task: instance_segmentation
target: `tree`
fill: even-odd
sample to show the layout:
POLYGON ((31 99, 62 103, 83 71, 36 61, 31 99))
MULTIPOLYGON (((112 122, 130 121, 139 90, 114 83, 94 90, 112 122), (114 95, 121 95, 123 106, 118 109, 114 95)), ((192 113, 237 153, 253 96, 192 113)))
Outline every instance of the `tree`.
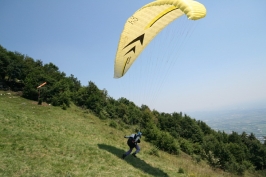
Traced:
POLYGON ((6 49, 4 49, 0 44, 0 79, 4 80, 6 75, 7 75, 7 68, 10 62, 10 56, 9 58, 8 53, 6 49))
POLYGON ((198 120, 197 123, 204 134, 205 135, 211 134, 212 132, 212 130, 205 122, 198 120))
POLYGON ((99 90, 97 86, 92 82, 90 81, 88 86, 86 87, 86 91, 88 96, 85 102, 86 107, 89 109, 90 109, 98 115, 100 114, 101 109, 107 105, 107 92, 104 90, 99 90))
POLYGON ((181 121, 181 126, 182 131, 180 133, 181 137, 188 139, 195 143, 198 142, 202 142, 204 134, 203 133, 199 127, 196 123, 196 121, 191 119, 191 118, 185 115, 185 116, 181 121))
POLYGON ((228 137, 228 142, 235 143, 241 143, 242 141, 241 140, 241 136, 238 135, 238 133, 233 131, 231 135, 230 133, 228 137))
POLYGON ((236 162, 241 164, 246 158, 246 153, 245 153, 247 150, 245 146, 241 144, 233 143, 228 143, 226 147, 234 157, 236 161, 236 162))

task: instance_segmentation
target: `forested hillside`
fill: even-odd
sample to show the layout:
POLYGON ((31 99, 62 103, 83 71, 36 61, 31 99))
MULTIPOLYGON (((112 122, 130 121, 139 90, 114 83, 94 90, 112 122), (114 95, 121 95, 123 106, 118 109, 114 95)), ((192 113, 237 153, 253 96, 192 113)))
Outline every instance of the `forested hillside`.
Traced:
POLYGON ((7 90, 18 91, 25 98, 37 101, 41 104, 45 102, 54 106, 59 106, 67 110, 72 102, 76 105, 93 113, 101 119, 112 119, 112 127, 116 127, 118 123, 122 123, 129 127, 133 125, 138 127, 143 133, 147 141, 153 144, 159 149, 167 152, 171 154, 177 155, 182 151, 193 157, 198 163, 202 160, 207 161, 210 166, 241 175, 247 170, 264 170, 266 167, 266 142, 262 143, 256 139, 254 134, 238 133, 227 134, 223 132, 212 130, 207 124, 202 121, 194 119, 181 112, 167 113, 151 110, 147 105, 137 106, 131 101, 125 98, 114 99, 109 95, 107 90, 98 88, 91 80, 87 86, 82 86, 79 80, 72 75, 68 76, 52 63, 44 64, 41 60, 37 60, 16 52, 11 52, 0 46, 0 89, 7 90), (37 89, 37 86, 44 82, 48 83, 43 87, 37 89))

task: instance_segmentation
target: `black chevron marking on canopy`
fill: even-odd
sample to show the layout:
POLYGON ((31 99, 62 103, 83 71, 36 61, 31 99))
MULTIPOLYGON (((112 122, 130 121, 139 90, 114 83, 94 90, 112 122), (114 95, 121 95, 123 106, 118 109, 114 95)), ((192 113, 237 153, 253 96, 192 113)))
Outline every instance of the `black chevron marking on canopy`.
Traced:
POLYGON ((136 46, 135 46, 127 52, 124 56, 131 52, 132 51, 135 53, 136 46))
POLYGON ((141 45, 143 45, 143 44, 145 33, 136 38, 126 45, 123 49, 124 49, 130 45, 138 41, 140 41, 141 45))

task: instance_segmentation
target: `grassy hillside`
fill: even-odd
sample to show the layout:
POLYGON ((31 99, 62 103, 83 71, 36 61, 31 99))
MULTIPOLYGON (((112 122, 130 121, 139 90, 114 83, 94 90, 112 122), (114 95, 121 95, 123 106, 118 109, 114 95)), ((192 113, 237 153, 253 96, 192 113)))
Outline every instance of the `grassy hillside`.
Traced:
MULTIPOLYGON (((158 150, 158 156, 149 154, 155 148, 145 141, 145 136, 140 144, 141 150, 137 158, 130 156, 123 160, 120 157, 128 148, 126 144, 126 139, 123 138, 124 135, 133 133, 134 126, 130 129, 124 129, 120 126, 117 128, 110 127, 110 120, 101 120, 86 110, 83 110, 73 105, 68 110, 63 110, 59 107, 53 107, 45 104, 41 106, 35 102, 21 98, 14 93, 4 92, 0 92, 0 176, 69 176, 95 176, 108 177, 112 176, 120 177, 166 176, 172 177, 185 176, 200 176, 204 177, 213 176, 233 176, 222 171, 212 170, 206 163, 202 162, 197 163, 188 156, 184 154, 177 156, 173 156, 158 150), (182 168, 185 173, 178 173, 182 168)), ((247 174, 244 176, 259 176, 257 175, 247 174)))

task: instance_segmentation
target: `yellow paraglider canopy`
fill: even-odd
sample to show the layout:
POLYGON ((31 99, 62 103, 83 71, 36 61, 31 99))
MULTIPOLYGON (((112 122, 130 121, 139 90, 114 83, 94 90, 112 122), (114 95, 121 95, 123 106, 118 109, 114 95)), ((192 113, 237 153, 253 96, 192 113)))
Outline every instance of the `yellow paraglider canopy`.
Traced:
POLYGON ((114 78, 119 78, 123 76, 128 70, 139 55, 156 35, 164 28, 174 20, 185 14, 189 19, 193 20, 197 20, 205 17, 206 13, 206 9, 203 5, 198 2, 191 0, 157 0, 146 5, 141 8, 132 15, 127 21, 121 34, 116 56, 115 60, 114 73, 114 78))

